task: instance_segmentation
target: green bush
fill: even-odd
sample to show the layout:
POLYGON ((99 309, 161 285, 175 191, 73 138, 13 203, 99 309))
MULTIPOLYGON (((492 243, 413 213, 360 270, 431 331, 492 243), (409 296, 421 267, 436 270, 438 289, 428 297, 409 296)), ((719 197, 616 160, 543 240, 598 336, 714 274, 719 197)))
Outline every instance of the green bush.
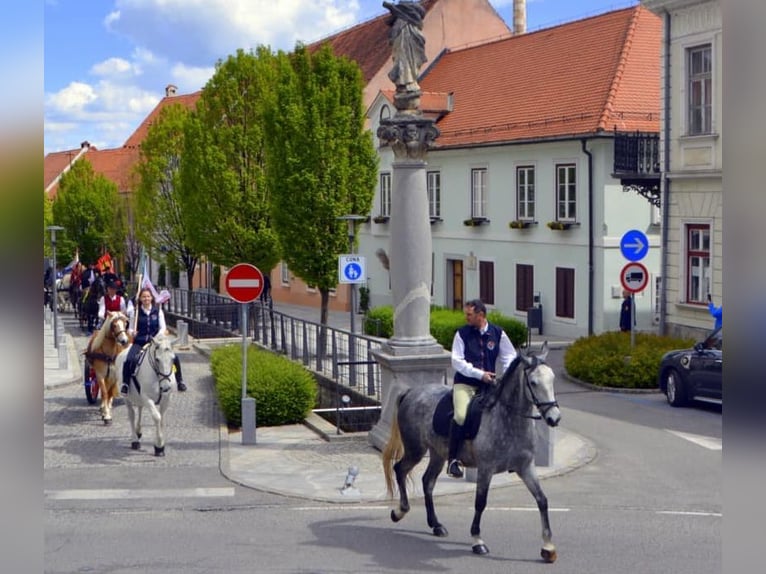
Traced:
MULTIPOLYGON (((456 330, 465 324, 465 317, 463 311, 436 306, 432 306, 430 312, 430 333, 445 349, 450 350, 454 336, 456 330)), ((378 320, 377 325, 374 321, 365 321, 365 334, 389 338, 393 335, 393 308, 389 306, 374 307, 368 314, 368 318, 378 320), (381 328, 379 332, 375 332, 378 324, 381 328)), ((527 328, 525 324, 517 319, 506 316, 497 311, 489 311, 488 316, 489 321, 503 328, 511 341, 517 348, 526 343, 527 337, 527 328)))
MULTIPOLYGON (((302 422, 316 403, 318 394, 317 384, 311 373, 298 364, 286 358, 250 345, 247 356, 247 395, 256 399, 256 426, 277 426, 302 422)), ((218 400, 228 424, 237 427, 241 426, 242 360, 241 345, 235 344, 215 348, 211 354, 211 368, 215 381, 218 400)))
POLYGON ((645 333, 635 333, 635 346, 631 349, 630 340, 630 333, 616 332, 607 332, 602 334, 578 339, 566 350, 564 364, 569 375, 578 379, 598 386, 622 388, 649 389, 657 388, 658 367, 663 354, 670 350, 691 347, 694 343, 694 339, 671 338, 645 333))

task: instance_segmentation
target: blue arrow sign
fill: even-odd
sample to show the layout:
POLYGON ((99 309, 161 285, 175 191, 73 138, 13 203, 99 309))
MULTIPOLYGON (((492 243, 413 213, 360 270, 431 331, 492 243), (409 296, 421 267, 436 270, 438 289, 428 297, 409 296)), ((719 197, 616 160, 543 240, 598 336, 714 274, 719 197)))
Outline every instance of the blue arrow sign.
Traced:
POLYGON ((639 261, 647 255, 649 248, 649 242, 647 236, 641 231, 633 229, 626 232, 622 237, 620 243, 621 254, 629 261, 639 261))

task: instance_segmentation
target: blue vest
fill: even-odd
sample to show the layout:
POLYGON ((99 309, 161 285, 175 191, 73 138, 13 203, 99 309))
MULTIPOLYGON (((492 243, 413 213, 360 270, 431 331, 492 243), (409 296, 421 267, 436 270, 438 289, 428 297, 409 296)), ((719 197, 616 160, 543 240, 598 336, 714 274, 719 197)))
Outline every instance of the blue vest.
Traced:
MULTIPOLYGON (((482 335, 479 330, 469 325, 465 325, 458 330, 459 335, 464 343, 464 358, 473 366, 482 370, 494 373, 497 359, 499 354, 500 339, 502 335, 502 328, 488 323, 487 331, 482 335)), ((456 371, 454 377, 454 382, 478 387, 484 383, 478 379, 467 377, 456 371)))
POLYGON ((159 308, 154 305, 148 315, 139 307, 136 311, 138 315, 136 327, 136 334, 134 340, 134 344, 138 344, 143 345, 149 342, 159 331, 159 308))

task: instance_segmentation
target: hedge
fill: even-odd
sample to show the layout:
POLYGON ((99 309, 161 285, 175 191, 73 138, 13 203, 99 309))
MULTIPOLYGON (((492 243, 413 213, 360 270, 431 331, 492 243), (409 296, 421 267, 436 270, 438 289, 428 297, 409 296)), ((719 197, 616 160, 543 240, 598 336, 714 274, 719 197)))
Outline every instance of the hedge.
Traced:
POLYGON ((693 339, 674 338, 645 333, 635 333, 635 346, 631 349, 629 332, 607 332, 602 334, 579 338, 565 351, 564 365, 568 374, 575 378, 598 386, 619 388, 654 389, 658 387, 658 369, 662 356, 669 350, 691 347, 694 343, 693 339))
MULTIPOLYGON (((316 404, 318 395, 318 387, 313 375, 301 365, 283 357, 251 345, 248 349, 247 360, 247 395, 256 399, 256 426, 277 426, 302 422, 316 404)), ((235 427, 241 427, 242 365, 242 348, 238 343, 215 348, 211 354, 211 369, 215 380, 216 390, 220 406, 228 424, 235 427)))
MULTIPOLYGON (((456 330, 465 324, 465 316, 463 311, 439 307, 432 307, 430 313, 430 333, 445 349, 450 350, 454 336, 456 330)), ((381 306, 370 309, 365 322, 365 334, 389 338, 393 336, 393 308, 389 306, 381 306)), ((487 317, 489 321, 501 327, 507 334, 514 346, 518 348, 527 343, 527 327, 522 321, 504 315, 498 311, 490 311, 487 317)))

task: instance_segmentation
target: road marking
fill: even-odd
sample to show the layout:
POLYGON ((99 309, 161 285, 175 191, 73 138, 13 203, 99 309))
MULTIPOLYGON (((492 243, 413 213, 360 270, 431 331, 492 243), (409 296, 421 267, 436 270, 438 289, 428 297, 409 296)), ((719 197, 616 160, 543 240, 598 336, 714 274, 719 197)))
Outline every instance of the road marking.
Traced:
POLYGON ((223 487, 219 488, 197 488, 175 489, 82 489, 60 490, 45 490, 45 499, 54 500, 91 500, 124 499, 165 498, 193 498, 216 497, 233 497, 236 490, 232 487, 223 487))
POLYGON ((708 449, 711 450, 722 450, 722 439, 700 435, 679 432, 666 429, 669 432, 683 439, 708 449))
POLYGON ((703 512, 695 511, 657 511, 656 514, 671 515, 692 516, 713 517, 722 517, 722 513, 703 512))

